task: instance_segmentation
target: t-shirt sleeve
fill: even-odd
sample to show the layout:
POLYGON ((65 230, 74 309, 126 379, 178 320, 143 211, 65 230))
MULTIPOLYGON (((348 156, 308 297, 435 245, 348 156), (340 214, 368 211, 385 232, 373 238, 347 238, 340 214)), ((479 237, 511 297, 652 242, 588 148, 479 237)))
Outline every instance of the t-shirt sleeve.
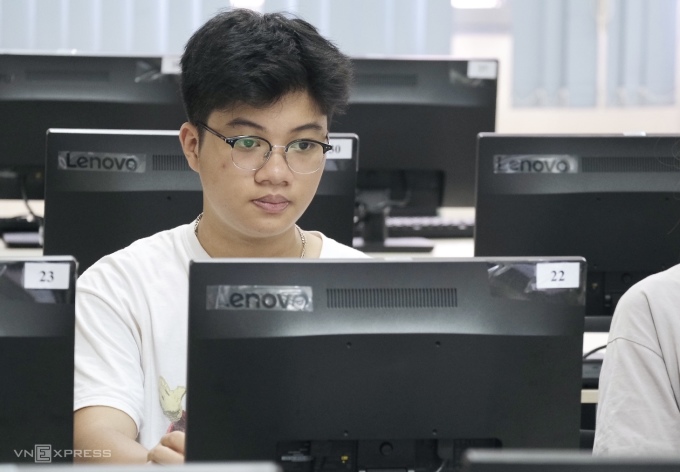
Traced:
POLYGON ((138 327, 126 297, 129 292, 120 276, 103 277, 102 271, 90 270, 81 276, 77 284, 76 301, 74 410, 90 406, 106 406, 118 409, 129 415, 140 430, 144 398, 143 386, 144 378, 140 360, 141 342, 138 327))
POLYGON ((634 287, 621 298, 617 306, 600 377, 595 440, 593 453, 599 455, 633 455, 675 453, 680 449, 680 413, 667 368, 660 346, 653 315, 646 292, 638 287, 634 287))

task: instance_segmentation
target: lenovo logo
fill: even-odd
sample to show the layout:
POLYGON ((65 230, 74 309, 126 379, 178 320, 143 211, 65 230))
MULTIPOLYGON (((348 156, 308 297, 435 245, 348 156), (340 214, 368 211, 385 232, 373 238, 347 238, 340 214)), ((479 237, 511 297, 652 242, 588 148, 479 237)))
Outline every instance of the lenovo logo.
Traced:
POLYGON ((97 171, 143 173, 146 169, 146 155, 142 154, 109 153, 101 152, 85 152, 63 151, 58 153, 58 168, 62 170, 97 171))
POLYGON ((207 310, 258 310, 281 311, 313 311, 313 289, 308 286, 275 286, 253 285, 222 285, 220 286, 207 286, 207 310))
POLYGON ((579 160, 577 156, 571 155, 535 155, 494 155, 494 173, 499 174, 507 174, 548 173, 552 174, 575 173, 579 173, 579 160))

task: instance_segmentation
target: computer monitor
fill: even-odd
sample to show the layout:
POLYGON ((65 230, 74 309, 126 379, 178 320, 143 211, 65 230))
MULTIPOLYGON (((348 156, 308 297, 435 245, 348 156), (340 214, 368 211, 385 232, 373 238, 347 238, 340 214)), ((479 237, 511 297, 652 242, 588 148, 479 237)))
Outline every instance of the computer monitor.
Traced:
POLYGON ((50 257, 22 258, 0 256, 0 376, 2 383, 0 390, 0 463, 71 462, 73 457, 74 323, 75 317, 74 309, 76 262, 72 257, 50 257))
MULTIPOLYGON (((178 138, 178 131, 91 130, 50 129, 47 134, 46 193, 44 239, 44 254, 73 254, 78 260, 81 273, 100 258, 126 246, 138 239, 192 221, 202 210, 202 191, 198 174, 189 168, 178 138)), ((298 222, 302 228, 320 231, 329 237, 347 245, 352 243, 357 160, 358 156, 358 138, 355 134, 331 133, 329 142, 335 147, 327 155, 325 167, 316 195, 307 210, 298 222)))
POLYGON ((178 76, 161 74, 161 57, 137 56, 86 56, 78 54, 34 54, 22 52, 2 51, 0 55, 0 115, 6 118, 0 130, 0 198, 23 198, 42 199, 44 194, 45 134, 48 128, 156 129, 178 129, 187 118, 180 97, 178 76))
POLYGON ((465 447, 578 448, 579 442, 582 338, 585 295, 585 262, 582 258, 462 259, 429 258, 400 260, 377 259, 289 260, 220 259, 193 262, 190 267, 186 453, 187 461, 277 460, 285 471, 364 470, 452 470, 465 447))
POLYGON ((347 113, 336 116, 331 126, 333 131, 358 133, 362 141, 362 158, 359 164, 358 186, 360 203, 371 206, 371 193, 386 192, 387 197, 378 201, 391 201, 390 215, 436 215, 440 206, 472 207, 474 203, 474 186, 476 137, 479 132, 495 130, 498 61, 493 59, 467 60, 439 57, 385 58, 364 58, 356 57, 351 59, 355 70, 355 80, 347 113))
MULTIPOLYGON (((202 463, 196 464, 163 464, 163 472, 281 472, 281 469, 274 462, 222 462, 207 464, 202 463)), ((78 464, 76 470, 86 471, 107 472, 149 472, 149 464, 112 464, 108 463, 89 466, 78 464)), ((45 472, 44 465, 0 464, 0 472, 45 472)), ((64 464, 50 466, 50 472, 74 472, 73 465, 64 464)))
POLYGON ((632 457, 593 456, 591 452, 581 451, 494 450, 468 450, 465 455, 461 472, 674 472, 680 470, 680 458, 674 457, 632 457))
POLYGON ((680 136, 668 135, 631 136, 617 135, 515 135, 484 133, 478 139, 478 157, 476 218, 474 249, 476 257, 577 255, 585 257, 588 263, 587 310, 586 328, 590 331, 608 331, 611 316, 619 298, 631 285, 648 275, 680 263, 680 200, 678 196, 680 181, 680 166, 678 162, 680 136))

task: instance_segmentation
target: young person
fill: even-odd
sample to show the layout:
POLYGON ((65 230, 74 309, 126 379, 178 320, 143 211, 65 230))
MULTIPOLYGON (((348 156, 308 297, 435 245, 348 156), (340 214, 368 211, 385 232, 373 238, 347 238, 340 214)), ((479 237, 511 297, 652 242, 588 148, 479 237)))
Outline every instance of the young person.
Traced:
POLYGON ((200 176, 203 189, 203 212, 192 222, 138 241, 124 249, 101 259, 84 273, 78 281, 76 307, 76 358, 74 450, 106 451, 109 462, 183 462, 186 382, 188 268, 190 260, 211 257, 355 258, 368 256, 317 233, 299 228, 295 223, 311 202, 321 178, 331 117, 346 105, 352 73, 350 60, 308 23, 279 14, 261 14, 239 9, 217 14, 188 40, 181 62, 181 85, 188 121, 180 128, 180 141, 189 164, 200 176))
POLYGON ((593 453, 599 455, 680 455, 680 339, 680 264, 665 271, 648 277, 630 288, 618 302, 613 318, 599 382, 599 395, 593 453))

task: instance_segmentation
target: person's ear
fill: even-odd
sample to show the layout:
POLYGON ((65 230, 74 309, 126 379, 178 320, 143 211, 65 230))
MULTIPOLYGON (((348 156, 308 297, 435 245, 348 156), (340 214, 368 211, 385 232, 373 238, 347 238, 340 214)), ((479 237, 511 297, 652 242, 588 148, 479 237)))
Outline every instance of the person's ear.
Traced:
POLYGON ((191 169, 197 172, 200 170, 199 149, 199 133, 198 128, 189 122, 185 122, 181 127, 179 133, 179 140, 188 163, 191 169))

